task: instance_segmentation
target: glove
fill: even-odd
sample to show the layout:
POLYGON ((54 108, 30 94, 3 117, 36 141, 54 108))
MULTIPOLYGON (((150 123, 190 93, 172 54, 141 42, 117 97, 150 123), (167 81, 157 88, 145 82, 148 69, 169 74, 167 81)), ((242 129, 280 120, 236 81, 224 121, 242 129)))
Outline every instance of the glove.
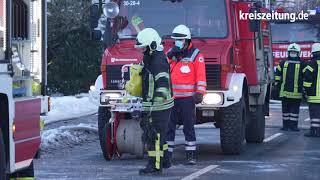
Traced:
POLYGON ((172 51, 168 52, 167 56, 169 59, 173 59, 171 58, 176 57, 180 55, 181 54, 182 54, 181 48, 180 50, 177 46, 175 46, 170 50, 172 51))
POLYGON ((198 92, 196 92, 193 97, 194 103, 197 104, 201 103, 203 100, 203 94, 198 92))

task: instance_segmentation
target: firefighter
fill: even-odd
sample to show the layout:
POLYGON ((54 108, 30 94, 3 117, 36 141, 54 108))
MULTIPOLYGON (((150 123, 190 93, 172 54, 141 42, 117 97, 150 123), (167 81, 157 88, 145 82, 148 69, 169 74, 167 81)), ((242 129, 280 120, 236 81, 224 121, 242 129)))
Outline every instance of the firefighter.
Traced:
POLYGON ((287 130, 295 131, 299 131, 298 127, 299 111, 300 105, 302 98, 302 93, 303 89, 302 85, 303 81, 302 76, 302 71, 305 65, 300 59, 300 54, 301 50, 299 45, 295 43, 288 45, 288 59, 280 62, 276 69, 276 77, 275 75, 276 84, 279 88, 280 92, 279 92, 282 103, 282 112, 283 126, 280 130, 289 131, 287 130))
POLYGON ((193 165, 196 164, 196 159, 195 155, 196 151, 196 138, 194 126, 196 121, 195 108, 195 104, 201 103, 206 90, 206 78, 204 58, 198 49, 194 47, 191 41, 191 36, 190 29, 184 25, 179 25, 173 29, 172 36, 171 36, 175 41, 175 45, 167 54, 169 60, 171 71, 172 86, 174 98, 174 107, 173 107, 169 122, 169 127, 167 135, 167 142, 169 147, 167 156, 169 160, 165 160, 164 168, 169 168, 171 165, 171 161, 174 145, 176 126, 181 119, 183 126, 183 130, 185 137, 185 145, 187 164, 193 165))
POLYGON ((309 132, 305 134, 305 136, 312 137, 320 137, 320 43, 316 43, 312 45, 312 57, 311 61, 309 61, 307 66, 303 69, 304 75, 304 80, 303 85, 307 96, 307 100, 309 104, 309 111, 311 123, 311 127, 309 132))
POLYGON ((160 174, 162 170, 163 157, 168 148, 166 144, 166 132, 170 115, 171 109, 173 107, 174 103, 172 96, 169 73, 170 69, 165 53, 163 51, 163 47, 161 44, 161 38, 157 32, 151 28, 147 28, 138 33, 135 48, 142 49, 143 51, 143 59, 142 66, 143 64, 142 75, 142 94, 143 102, 142 106, 144 114, 143 119, 141 122, 141 127, 144 131, 142 139, 147 146, 148 158, 148 162, 147 166, 139 171, 139 174, 143 175, 148 174, 160 174))

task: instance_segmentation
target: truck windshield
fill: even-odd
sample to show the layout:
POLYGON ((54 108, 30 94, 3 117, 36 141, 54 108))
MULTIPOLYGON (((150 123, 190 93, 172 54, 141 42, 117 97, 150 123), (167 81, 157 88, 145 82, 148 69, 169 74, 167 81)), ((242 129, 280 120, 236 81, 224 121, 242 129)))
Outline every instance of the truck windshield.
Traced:
POLYGON ((118 33, 120 39, 136 37, 137 33, 143 29, 149 27, 156 29, 161 36, 169 37, 174 27, 180 24, 185 24, 190 28, 193 37, 204 38, 222 38, 226 37, 228 33, 227 18, 225 3, 225 0, 186 0, 179 2, 172 2, 169 0, 139 0, 131 1, 125 0, 121 2, 120 12, 120 16, 126 17, 128 21, 127 27, 118 33))
POLYGON ((315 24, 307 23, 284 23, 282 24, 274 23, 271 25, 272 29, 272 37, 273 43, 290 42, 288 43, 299 42, 308 42, 306 41, 315 42, 319 42, 320 40, 320 26, 315 24))

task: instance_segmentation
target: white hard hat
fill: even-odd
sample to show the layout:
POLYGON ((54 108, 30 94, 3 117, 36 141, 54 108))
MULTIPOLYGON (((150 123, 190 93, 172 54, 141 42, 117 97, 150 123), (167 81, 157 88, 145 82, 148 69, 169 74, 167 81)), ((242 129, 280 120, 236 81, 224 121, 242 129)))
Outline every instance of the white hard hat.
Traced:
POLYGON ((311 50, 312 53, 319 52, 320 52, 320 43, 314 43, 312 46, 312 52, 311 50))
POLYGON ((161 46, 162 39, 161 38, 157 31, 152 28, 146 28, 144 29, 138 33, 136 40, 137 41, 135 46, 133 47, 138 48, 144 48, 148 46, 149 46, 151 50, 155 50, 160 46, 161 46))
POLYGON ((191 39, 191 34, 190 30, 187 26, 183 25, 179 25, 175 27, 172 33, 172 34, 171 38, 176 39, 191 39))
POLYGON ((299 45, 295 43, 293 43, 289 45, 287 51, 290 52, 291 51, 300 53, 301 51, 301 49, 299 45))

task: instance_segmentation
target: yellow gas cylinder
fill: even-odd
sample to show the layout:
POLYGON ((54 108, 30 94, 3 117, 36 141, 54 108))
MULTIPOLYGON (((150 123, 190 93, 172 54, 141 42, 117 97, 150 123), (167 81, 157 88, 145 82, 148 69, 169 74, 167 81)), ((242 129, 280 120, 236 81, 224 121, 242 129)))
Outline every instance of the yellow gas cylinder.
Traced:
POLYGON ((125 88, 125 89, 130 95, 140 97, 142 96, 142 78, 140 74, 141 74, 143 67, 143 66, 136 64, 138 65, 132 65, 130 68, 130 80, 126 83, 125 88))

